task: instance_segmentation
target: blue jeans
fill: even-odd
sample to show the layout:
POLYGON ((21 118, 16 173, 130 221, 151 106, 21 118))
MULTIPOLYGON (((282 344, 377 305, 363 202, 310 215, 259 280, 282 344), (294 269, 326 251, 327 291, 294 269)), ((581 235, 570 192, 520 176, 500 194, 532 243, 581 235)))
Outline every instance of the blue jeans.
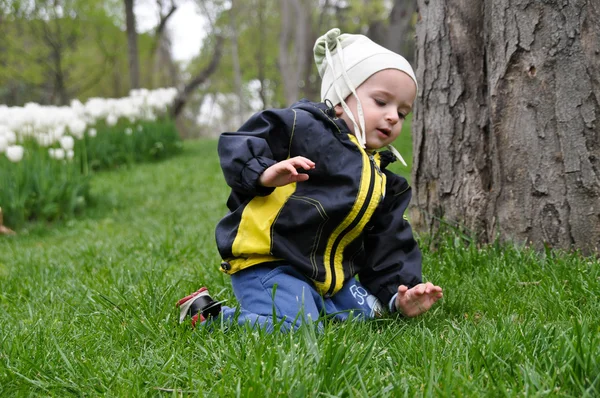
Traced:
POLYGON ((304 323, 309 323, 319 320, 319 316, 326 316, 339 321, 346 321, 351 315, 355 319, 366 319, 375 317, 382 312, 382 307, 378 299, 372 295, 354 278, 349 281, 334 296, 327 298, 322 297, 315 289, 314 284, 300 273, 292 265, 278 265, 268 264, 254 266, 238 272, 231 276, 232 285, 236 297, 240 305, 240 309, 223 306, 222 317, 225 323, 243 325, 249 323, 253 328, 258 326, 272 332, 279 324, 282 330, 294 329, 304 323))

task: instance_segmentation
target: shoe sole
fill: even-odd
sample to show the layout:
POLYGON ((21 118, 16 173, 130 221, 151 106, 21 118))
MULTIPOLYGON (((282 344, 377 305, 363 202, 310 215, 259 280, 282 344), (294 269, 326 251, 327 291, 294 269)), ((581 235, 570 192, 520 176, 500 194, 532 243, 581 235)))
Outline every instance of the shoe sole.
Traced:
POLYGON ((180 309, 180 314, 179 323, 183 323, 191 306, 196 298, 209 295, 207 288, 203 287, 194 293, 183 298, 178 301, 177 305, 180 309))

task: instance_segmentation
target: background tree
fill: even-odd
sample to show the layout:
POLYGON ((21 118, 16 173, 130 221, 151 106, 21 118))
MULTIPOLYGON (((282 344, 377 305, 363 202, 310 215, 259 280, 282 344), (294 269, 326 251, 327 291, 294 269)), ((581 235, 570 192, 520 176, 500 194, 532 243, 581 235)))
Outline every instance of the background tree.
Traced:
POLYGON ((179 70, 172 56, 172 44, 170 35, 168 33, 167 24, 177 10, 179 5, 175 0, 171 0, 167 2, 163 0, 156 0, 159 16, 159 22, 154 31, 154 39, 151 52, 153 69, 153 86, 158 87, 177 87, 179 78, 179 70))
MULTIPOLYGON (((180 115, 190 98, 198 89, 205 82, 214 74, 220 62, 223 52, 224 37, 221 31, 214 22, 215 16, 222 16, 225 11, 221 2, 214 2, 211 6, 204 0, 198 0, 198 3, 204 12, 209 22, 211 28, 211 32, 207 36, 208 41, 213 41, 211 46, 213 52, 211 58, 203 57, 206 62, 200 71, 194 74, 193 76, 178 93, 171 108, 171 113, 172 117, 176 118, 180 115)), ((206 45, 205 44, 204 49, 210 46, 206 45)), ((184 136, 187 134, 184 131, 184 136)))
POLYGON ((0 58, 0 103, 19 106, 32 100, 43 104, 66 103, 75 97, 83 101, 92 96, 117 97, 127 95, 130 89, 137 86, 148 88, 175 86, 182 89, 174 109, 178 116, 178 125, 184 136, 195 136, 206 133, 214 134, 237 126, 252 113, 262 108, 281 107, 301 98, 319 101, 320 81, 313 61, 312 48, 317 37, 336 25, 349 33, 370 33, 370 25, 391 29, 390 11, 392 3, 386 0, 238 0, 195 0, 202 15, 211 20, 198 56, 189 62, 176 63, 172 57, 172 46, 168 25, 177 11, 187 0, 137 0, 139 7, 154 8, 157 14, 156 26, 144 33, 129 29, 137 38, 137 51, 128 45, 127 25, 132 28, 136 24, 126 17, 136 10, 133 0, 129 0, 127 9, 123 0, 44 0, 37 2, 14 0, 0 0, 2 40, 0 58), (150 65, 139 70, 137 78, 129 75, 130 54, 138 56, 137 64, 150 65), (285 3, 293 7, 290 22, 282 27, 282 7, 285 3), (279 54, 282 29, 290 29, 290 39, 283 47, 287 54, 279 54), (61 59, 60 68, 47 66, 54 50, 61 59), (39 34, 45 29, 53 33, 52 40, 46 40, 39 34), (69 32, 74 32, 73 39, 67 40, 69 32), (210 115, 208 123, 202 115, 210 115), (41 12, 32 12, 33 6, 41 12), (65 44, 52 47, 56 42, 65 44), (290 64, 283 67, 282 61, 290 64))
POLYGON ((124 0, 125 13, 126 19, 126 28, 128 48, 129 71, 130 81, 130 85, 132 89, 136 89, 140 87, 139 61, 138 57, 137 36, 136 20, 134 10, 134 0, 124 0))
POLYGON ((267 105, 266 80, 266 47, 265 43, 267 35, 266 26, 266 8, 264 0, 257 0, 256 9, 256 19, 258 23, 258 41, 255 52, 257 68, 258 92, 261 103, 261 109, 266 109, 267 105))
POLYGON ((600 131, 598 123, 600 112, 600 3, 574 0, 562 1, 459 0, 439 1, 418 0, 420 20, 417 26, 417 75, 420 85, 414 123, 413 184, 415 191, 412 218, 415 224, 431 232, 440 228, 440 220, 463 227, 485 242, 498 238, 544 246, 597 250, 600 245, 600 131))
POLYGON ((391 11, 382 3, 378 8, 365 5, 365 13, 371 16, 367 19, 369 23, 366 35, 379 44, 389 49, 403 55, 412 65, 414 58, 414 21, 416 16, 417 6, 416 1, 412 0, 393 0, 391 11))
POLYGON ((415 33, 413 21, 417 11, 417 2, 414 0, 394 0, 389 19, 389 27, 386 32, 386 39, 380 43, 384 46, 393 51, 401 54, 406 57, 408 61, 412 64, 414 59, 415 43, 414 37, 415 33))
POLYGON ((66 104, 73 98, 85 99, 89 95, 99 95, 108 94, 106 82, 112 70, 118 66, 119 43, 113 39, 117 34, 122 35, 109 14, 110 2, 74 0, 54 1, 20 2, 14 1, 7 5, 8 12, 3 27, 2 53, 0 67, 0 102, 16 105, 31 101, 47 104, 66 104))
POLYGON ((308 50, 309 46, 309 37, 308 33, 309 29, 308 17, 309 13, 306 2, 302 0, 281 0, 281 32, 279 36, 279 66, 282 77, 286 105, 290 105, 299 99, 300 88, 304 85, 303 78, 307 64, 307 57, 310 55, 308 50))
POLYGON ((231 53, 233 68, 233 75, 235 88, 235 92, 237 96, 238 107, 236 113, 238 117, 238 121, 240 125, 243 123, 245 114, 245 103, 241 72, 238 41, 237 23, 239 11, 243 11, 240 6, 240 1, 231 0, 231 7, 229 13, 229 35, 231 42, 231 53))
MULTIPOLYGON (((234 2, 243 8, 243 15, 248 17, 236 19, 236 28, 239 48, 244 50, 238 52, 243 85, 257 87, 255 93, 244 92, 246 97, 251 97, 255 94, 259 103, 266 107, 279 107, 303 97, 313 100, 319 100, 320 80, 313 61, 312 49, 315 39, 331 27, 337 26, 346 32, 357 33, 367 33, 369 24, 375 19, 381 20, 383 24, 388 24, 389 12, 385 1, 297 0, 276 1, 272 0, 249 0, 234 2), (337 12, 344 12, 345 25, 339 25, 337 12), (289 8, 291 19, 289 23, 285 23, 285 7, 289 8), (303 17, 298 17, 297 6, 302 8, 303 17), (287 56, 280 52, 282 48, 286 51, 287 56), (285 93, 288 89, 287 99, 285 93)), ((225 44, 221 65, 211 81, 210 94, 236 92, 231 72, 233 65, 229 39, 225 44)), ((229 19, 217 18, 216 25, 223 31, 228 31, 229 19)), ((202 64, 204 60, 205 54, 200 54, 192 64, 202 64)))

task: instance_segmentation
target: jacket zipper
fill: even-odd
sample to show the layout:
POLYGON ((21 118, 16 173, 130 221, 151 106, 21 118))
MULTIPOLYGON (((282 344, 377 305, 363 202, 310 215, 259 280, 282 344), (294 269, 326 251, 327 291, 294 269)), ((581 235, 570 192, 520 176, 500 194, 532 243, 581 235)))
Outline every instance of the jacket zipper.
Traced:
MULTIPOLYGON (((344 236, 348 234, 360 221, 370 204, 374 189, 375 181, 375 168, 371 164, 370 171, 370 182, 365 201, 363 203, 356 217, 344 230, 336 239, 332 247, 330 258, 330 270, 332 278, 330 286, 325 296, 330 296, 334 291, 336 284, 335 261, 335 255, 337 248, 344 236)), ((374 159, 370 160, 375 164, 374 159)), ((370 158, 373 155, 369 155, 370 158)))
POLYGON ((369 153, 369 158, 371 161, 371 162, 377 171, 380 177, 381 176, 382 177, 381 181, 381 185, 382 199, 385 197, 386 192, 385 185, 383 181, 383 173, 380 168, 375 159, 374 155, 370 154, 369 153))

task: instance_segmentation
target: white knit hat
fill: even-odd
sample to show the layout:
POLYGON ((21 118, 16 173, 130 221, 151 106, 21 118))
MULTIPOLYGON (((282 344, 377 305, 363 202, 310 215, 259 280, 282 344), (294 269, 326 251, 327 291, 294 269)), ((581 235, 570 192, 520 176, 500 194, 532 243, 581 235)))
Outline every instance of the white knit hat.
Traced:
MULTIPOLYGON (((364 35, 342 34, 338 28, 330 29, 325 35, 318 38, 313 49, 315 61, 322 80, 321 89, 321 101, 330 100, 333 105, 341 104, 344 110, 353 123, 356 136, 364 147, 366 143, 364 132, 364 118, 361 104, 355 90, 374 73, 387 69, 397 69, 407 74, 418 85, 413 69, 405 58, 375 43, 364 35), (354 116, 345 103, 345 98, 352 94, 355 96, 357 101, 357 109, 360 126, 356 123, 354 116)), ((406 165, 402 158, 395 148, 390 146, 390 150, 406 165)))

